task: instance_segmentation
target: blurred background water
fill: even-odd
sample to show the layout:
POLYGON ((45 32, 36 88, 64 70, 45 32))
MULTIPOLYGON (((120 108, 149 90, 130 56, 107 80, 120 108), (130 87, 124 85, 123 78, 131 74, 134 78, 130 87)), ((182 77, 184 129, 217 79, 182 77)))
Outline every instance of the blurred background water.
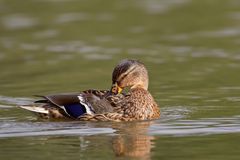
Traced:
POLYGON ((125 0, 34 0, 0 0, 0 159, 74 159, 192 159, 231 160, 240 158, 239 148, 240 134, 240 10, 240 1, 236 0, 125 0), (150 90, 161 108, 161 119, 150 122, 114 123, 70 122, 52 122, 39 120, 33 115, 16 107, 17 105, 31 103, 35 98, 31 95, 65 92, 76 92, 90 88, 103 89, 110 89, 112 69, 118 61, 125 58, 132 58, 141 60, 146 64, 150 75, 150 90))

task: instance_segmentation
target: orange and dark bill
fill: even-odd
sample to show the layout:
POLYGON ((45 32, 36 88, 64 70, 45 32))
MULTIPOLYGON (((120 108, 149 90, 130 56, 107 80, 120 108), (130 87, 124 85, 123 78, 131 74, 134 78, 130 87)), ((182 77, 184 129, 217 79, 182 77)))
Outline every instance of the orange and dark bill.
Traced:
POLYGON ((122 88, 117 85, 119 84, 115 83, 112 85, 111 91, 112 93, 117 94, 121 93, 122 92, 122 88))

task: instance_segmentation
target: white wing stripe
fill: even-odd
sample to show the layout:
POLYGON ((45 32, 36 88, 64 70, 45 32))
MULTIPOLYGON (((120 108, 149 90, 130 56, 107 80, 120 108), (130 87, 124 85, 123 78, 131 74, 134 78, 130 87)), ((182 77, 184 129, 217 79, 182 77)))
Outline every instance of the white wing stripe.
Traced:
POLYGON ((90 108, 85 102, 84 98, 80 95, 78 97, 79 99, 81 104, 85 107, 86 111, 87 114, 91 114, 92 116, 93 113, 90 108))

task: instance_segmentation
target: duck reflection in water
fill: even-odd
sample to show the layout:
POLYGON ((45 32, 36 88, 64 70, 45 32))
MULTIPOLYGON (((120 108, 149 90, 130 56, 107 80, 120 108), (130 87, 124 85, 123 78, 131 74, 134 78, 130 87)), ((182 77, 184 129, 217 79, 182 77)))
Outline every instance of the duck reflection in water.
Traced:
POLYGON ((124 123, 118 124, 114 124, 113 128, 116 129, 117 136, 114 137, 112 141, 113 149, 114 152, 117 157, 133 158, 142 159, 146 160, 151 159, 151 150, 154 146, 154 141, 153 143, 154 138, 153 136, 149 136, 148 133, 148 129, 151 123, 154 123, 150 121, 145 121, 143 122, 124 123))
MULTIPOLYGON (((54 133, 56 136, 46 136, 34 137, 27 138, 23 141, 18 142, 23 146, 30 145, 30 146, 34 145, 33 149, 42 152, 46 154, 43 156, 48 156, 52 158, 56 156, 64 157, 69 156, 75 159, 81 158, 82 159, 126 159, 151 160, 151 150, 154 146, 155 137, 148 135, 149 131, 148 130, 150 125, 154 124, 154 121, 136 121, 134 122, 122 122, 118 123, 114 122, 105 123, 94 123, 90 122, 86 123, 81 123, 81 127, 79 127, 79 122, 75 123, 70 122, 65 122, 58 126, 53 130, 40 131, 40 133, 54 133), (66 136, 68 132, 71 135, 78 134, 75 136, 66 136), (64 132, 65 134, 61 136, 64 132), (94 134, 90 134, 94 132, 94 134), (98 157, 101 155, 102 157, 98 157)), ((33 132, 35 136, 37 132, 33 132)))

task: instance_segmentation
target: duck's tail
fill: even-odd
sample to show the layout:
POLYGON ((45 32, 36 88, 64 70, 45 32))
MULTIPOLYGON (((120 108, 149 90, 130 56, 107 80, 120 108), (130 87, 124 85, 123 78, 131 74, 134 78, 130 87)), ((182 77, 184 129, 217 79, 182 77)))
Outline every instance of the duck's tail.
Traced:
POLYGON ((41 118, 45 119, 49 119, 49 110, 48 110, 45 108, 39 106, 31 105, 20 105, 22 106, 18 106, 21 108, 29 111, 35 114, 41 118))
POLYGON ((37 113, 48 114, 49 112, 49 111, 42 107, 35 106, 33 105, 34 106, 28 105, 23 105, 19 106, 19 107, 27 110, 33 112, 37 113))

